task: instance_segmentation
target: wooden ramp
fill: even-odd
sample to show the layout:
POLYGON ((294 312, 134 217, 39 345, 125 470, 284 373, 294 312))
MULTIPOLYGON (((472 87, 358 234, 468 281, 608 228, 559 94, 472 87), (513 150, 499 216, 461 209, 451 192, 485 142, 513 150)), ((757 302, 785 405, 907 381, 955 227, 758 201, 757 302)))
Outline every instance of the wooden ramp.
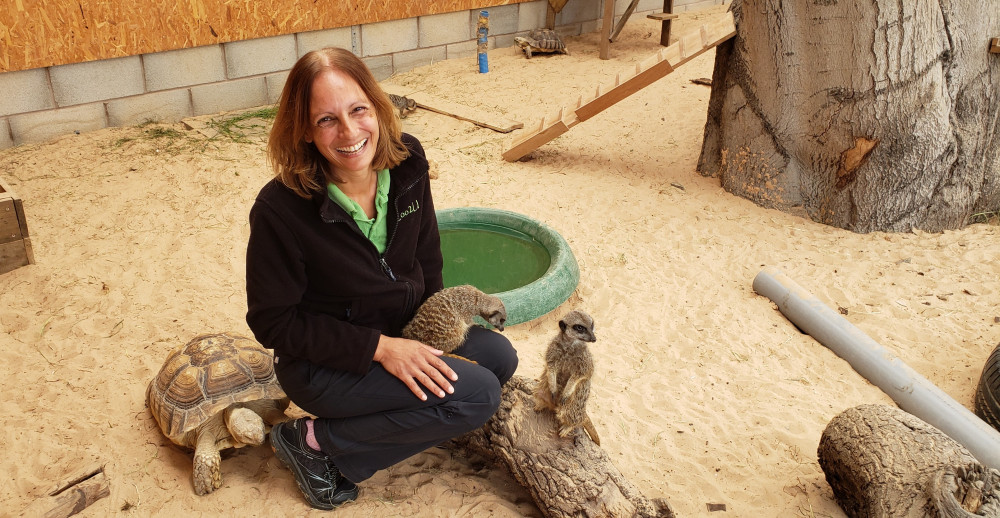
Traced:
POLYGON ((554 114, 543 118, 540 123, 515 140, 510 148, 501 155, 508 161, 519 160, 542 145, 565 133, 575 125, 588 119, 647 86, 704 52, 735 36, 736 29, 732 13, 728 12, 716 20, 702 25, 699 29, 689 33, 673 44, 660 50, 654 55, 636 64, 634 69, 628 69, 618 73, 613 83, 599 85, 592 97, 581 96, 574 105, 564 107, 554 114))

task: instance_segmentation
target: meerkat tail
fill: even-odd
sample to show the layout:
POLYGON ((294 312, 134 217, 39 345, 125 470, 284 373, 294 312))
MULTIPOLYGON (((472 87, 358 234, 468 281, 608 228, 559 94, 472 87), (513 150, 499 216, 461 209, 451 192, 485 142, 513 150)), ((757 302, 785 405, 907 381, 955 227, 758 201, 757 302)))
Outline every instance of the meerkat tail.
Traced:
POLYGON ((600 439, 593 423, 589 416, 585 414, 584 417, 584 421, 582 425, 593 442, 598 446, 600 446, 600 439))
POLYGON ((462 356, 450 353, 444 353, 443 356, 446 356, 463 360, 470 362, 474 364, 478 364, 479 363, 475 361, 462 356))

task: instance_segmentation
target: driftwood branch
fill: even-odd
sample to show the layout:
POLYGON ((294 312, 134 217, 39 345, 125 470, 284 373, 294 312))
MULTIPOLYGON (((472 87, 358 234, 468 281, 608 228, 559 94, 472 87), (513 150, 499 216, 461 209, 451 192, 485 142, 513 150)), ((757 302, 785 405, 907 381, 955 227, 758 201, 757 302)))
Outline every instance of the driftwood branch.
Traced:
POLYGON ((64 518, 77 514, 98 500, 110 495, 109 481, 105 475, 103 465, 87 467, 58 485, 44 497, 37 499, 21 512, 23 516, 41 516, 47 518, 64 518))
POLYGON ((456 440, 458 445, 505 466, 517 481, 525 487, 546 517, 606 516, 611 517, 672 518, 674 514, 665 499, 646 499, 614 466, 605 452, 592 442, 585 432, 578 431, 575 437, 561 438, 557 435, 558 426, 551 412, 535 412, 532 395, 536 381, 516 375, 505 385, 500 409, 483 427, 456 440))
POLYGON ((819 461, 839 505, 851 517, 894 518, 934 516, 947 517, 1000 516, 1000 472, 987 468, 976 461, 966 448, 926 422, 895 407, 880 405, 863 405, 846 410, 831 420, 822 435, 818 450, 819 461))

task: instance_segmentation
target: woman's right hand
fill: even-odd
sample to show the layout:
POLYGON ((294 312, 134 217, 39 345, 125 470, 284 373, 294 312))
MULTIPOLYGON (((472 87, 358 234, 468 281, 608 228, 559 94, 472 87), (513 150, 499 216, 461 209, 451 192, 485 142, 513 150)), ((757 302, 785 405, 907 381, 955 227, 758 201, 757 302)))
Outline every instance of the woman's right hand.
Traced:
POLYGON ((449 381, 457 381, 457 374, 441 358, 443 351, 426 345, 418 341, 381 335, 373 360, 380 363, 386 370, 401 380, 420 400, 427 401, 427 396, 421 387, 424 387, 441 398, 445 398, 446 393, 453 393, 454 389, 449 381))

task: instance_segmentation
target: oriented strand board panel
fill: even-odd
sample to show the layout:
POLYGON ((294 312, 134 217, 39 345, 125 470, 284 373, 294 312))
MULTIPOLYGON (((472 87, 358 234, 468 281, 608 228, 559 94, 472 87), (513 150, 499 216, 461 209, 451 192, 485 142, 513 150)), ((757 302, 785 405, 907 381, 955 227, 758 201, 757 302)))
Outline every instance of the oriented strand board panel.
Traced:
POLYGON ((256 38, 482 8, 518 3, 528 0, 443 0, 392 2, 381 0, 355 0, 348 2, 329 0, 50 0, 2 0, 0 4, 0 72, 12 71, 127 56, 256 38))

